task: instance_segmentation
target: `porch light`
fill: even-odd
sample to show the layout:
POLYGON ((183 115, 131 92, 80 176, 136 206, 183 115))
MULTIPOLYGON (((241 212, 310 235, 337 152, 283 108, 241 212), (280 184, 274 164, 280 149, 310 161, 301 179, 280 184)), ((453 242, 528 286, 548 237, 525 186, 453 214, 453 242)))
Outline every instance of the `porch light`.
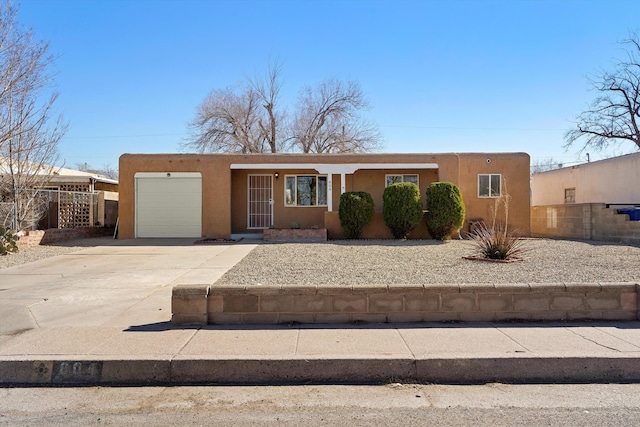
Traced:
POLYGON ((275 172, 275 174, 274 174, 276 181, 279 177, 279 172, 275 172))

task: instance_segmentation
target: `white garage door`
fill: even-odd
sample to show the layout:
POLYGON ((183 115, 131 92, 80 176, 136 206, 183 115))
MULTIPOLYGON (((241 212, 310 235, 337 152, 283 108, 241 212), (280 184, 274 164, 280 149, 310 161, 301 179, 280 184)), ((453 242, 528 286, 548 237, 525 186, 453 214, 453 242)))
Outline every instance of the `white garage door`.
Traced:
POLYGON ((202 221, 202 179, 200 173, 179 173, 175 172, 167 173, 139 173, 135 173, 136 197, 136 238, 163 237, 201 237, 202 221))

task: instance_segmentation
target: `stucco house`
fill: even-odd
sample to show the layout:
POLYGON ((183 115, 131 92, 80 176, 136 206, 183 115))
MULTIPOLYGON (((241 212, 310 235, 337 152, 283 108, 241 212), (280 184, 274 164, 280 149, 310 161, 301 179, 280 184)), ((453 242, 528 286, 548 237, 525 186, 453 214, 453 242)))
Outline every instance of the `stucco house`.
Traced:
POLYGON ((531 180, 532 198, 531 229, 532 235, 601 240, 621 241, 627 243, 640 243, 640 221, 632 221, 629 215, 619 213, 619 209, 631 206, 640 206, 640 152, 534 174, 531 180))
MULTIPOLYGON (((382 219, 382 194, 388 184, 410 180, 418 185, 424 202, 426 189, 430 183, 438 181, 453 182, 459 186, 466 206, 467 218, 479 218, 489 221, 496 200, 507 190, 511 198, 508 222, 524 235, 530 234, 529 173, 529 156, 525 153, 463 153, 421 154, 125 154, 120 157, 119 172, 119 238, 167 237, 228 238, 247 235, 260 236, 268 229, 289 229, 294 223, 304 229, 326 229, 328 238, 343 238, 338 213, 340 195, 347 191, 367 191, 373 196, 376 212, 373 220, 364 230, 364 238, 392 238, 382 219)), ((408 236, 414 238, 428 238, 424 222, 408 236)))
MULTIPOLYGON (((32 164, 28 162, 23 162, 16 168, 24 172, 28 177, 21 181, 25 187, 20 187, 21 191, 37 192, 37 201, 48 204, 44 215, 37 225, 37 229, 68 228, 84 226, 114 226, 117 220, 118 206, 118 181, 99 174, 54 166, 32 164)), ((0 223, 12 224, 13 218, 12 206, 13 192, 0 195, 0 223)), ((0 158, 0 180, 9 174, 9 164, 6 158, 0 158)))
POLYGON ((611 158, 548 171, 534 174, 532 178, 532 206, 555 205, 570 203, 598 203, 622 205, 640 204, 640 152, 611 158))
POLYGON ((55 167, 48 183, 41 189, 50 191, 50 207, 47 215, 40 221, 39 229, 54 228, 64 228, 82 226, 114 226, 117 220, 118 202, 118 181, 96 173, 79 171, 67 168, 55 167))

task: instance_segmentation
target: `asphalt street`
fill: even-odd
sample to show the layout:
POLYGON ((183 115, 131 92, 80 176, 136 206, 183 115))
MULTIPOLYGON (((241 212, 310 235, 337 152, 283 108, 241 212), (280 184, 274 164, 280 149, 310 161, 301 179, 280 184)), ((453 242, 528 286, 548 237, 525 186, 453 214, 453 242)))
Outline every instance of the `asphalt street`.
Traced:
POLYGON ((147 426, 179 425, 288 426, 371 426, 449 426, 472 425, 511 426, 518 425, 541 426, 640 426, 640 384, 513 385, 496 383, 476 386, 432 385, 392 383, 378 386, 243 386, 106 388, 102 387, 72 388, 0 388, 0 425, 139 425, 143 423, 147 426))

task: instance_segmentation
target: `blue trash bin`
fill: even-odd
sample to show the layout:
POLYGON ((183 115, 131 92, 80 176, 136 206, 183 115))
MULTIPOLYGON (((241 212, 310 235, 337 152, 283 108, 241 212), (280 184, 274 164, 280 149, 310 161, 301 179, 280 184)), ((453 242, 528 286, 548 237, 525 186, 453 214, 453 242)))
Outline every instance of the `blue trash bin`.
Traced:
POLYGON ((628 207, 624 208, 618 209, 618 213, 621 214, 625 214, 629 215, 630 220, 633 221, 640 221, 640 208, 638 207, 628 207))

